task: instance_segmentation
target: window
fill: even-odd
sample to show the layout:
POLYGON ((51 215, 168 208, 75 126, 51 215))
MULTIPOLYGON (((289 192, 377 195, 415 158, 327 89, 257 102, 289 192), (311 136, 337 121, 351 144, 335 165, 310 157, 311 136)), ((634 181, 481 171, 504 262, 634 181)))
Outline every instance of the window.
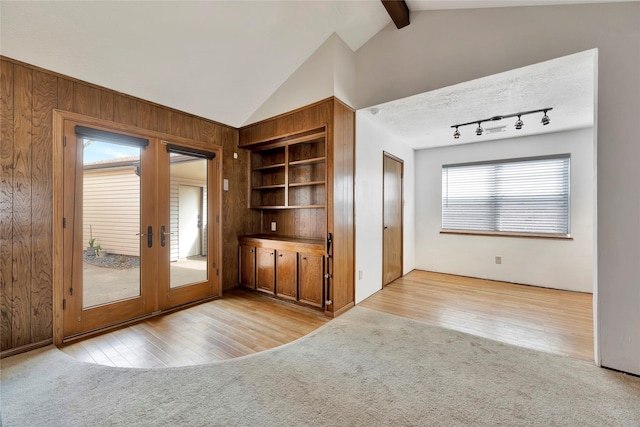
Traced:
POLYGON ((570 155, 566 155, 449 165, 442 166, 442 231, 460 231, 521 233, 560 235, 569 235, 569 183, 570 155))

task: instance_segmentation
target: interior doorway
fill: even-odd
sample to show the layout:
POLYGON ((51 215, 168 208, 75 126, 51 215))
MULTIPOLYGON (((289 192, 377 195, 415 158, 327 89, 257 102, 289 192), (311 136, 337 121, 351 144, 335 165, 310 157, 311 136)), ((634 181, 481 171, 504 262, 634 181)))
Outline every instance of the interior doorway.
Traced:
POLYGON ((402 276, 403 266, 403 172, 404 161, 386 152, 383 152, 383 287, 396 279, 402 276))

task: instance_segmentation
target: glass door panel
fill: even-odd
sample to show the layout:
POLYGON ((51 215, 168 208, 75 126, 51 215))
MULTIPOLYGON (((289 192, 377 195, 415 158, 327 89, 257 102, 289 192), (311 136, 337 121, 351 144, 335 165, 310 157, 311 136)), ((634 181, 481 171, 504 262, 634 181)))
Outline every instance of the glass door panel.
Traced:
POLYGON ((112 143, 83 139, 82 213, 83 253, 83 302, 83 309, 141 296, 140 260, 140 205, 140 170, 141 148, 112 143))
POLYGON ((207 199, 208 191, 207 166, 208 160, 182 154, 170 153, 170 214, 169 218, 170 228, 170 289, 208 281, 208 248, 207 199))

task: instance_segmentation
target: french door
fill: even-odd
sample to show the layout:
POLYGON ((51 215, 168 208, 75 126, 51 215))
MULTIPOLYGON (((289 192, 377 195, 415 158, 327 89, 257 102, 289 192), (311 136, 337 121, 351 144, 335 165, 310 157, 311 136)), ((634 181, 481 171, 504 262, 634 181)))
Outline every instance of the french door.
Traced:
POLYGON ((74 120, 64 120, 63 181, 63 339, 124 322, 211 296, 219 295, 219 272, 217 266, 219 254, 219 172, 217 167, 216 150, 206 151, 184 141, 175 144, 155 137, 110 130, 99 126, 87 126, 74 120))

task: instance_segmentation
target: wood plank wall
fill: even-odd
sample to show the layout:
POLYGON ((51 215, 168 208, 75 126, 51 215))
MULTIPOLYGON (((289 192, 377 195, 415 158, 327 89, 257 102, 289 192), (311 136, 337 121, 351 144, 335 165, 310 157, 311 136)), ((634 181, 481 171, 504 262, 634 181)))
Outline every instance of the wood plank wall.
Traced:
POLYGON ((238 129, 165 107, 4 57, 0 57, 0 350, 3 351, 45 343, 52 339, 52 112, 55 108, 182 137, 194 139, 223 147, 223 178, 230 180, 229 191, 223 193, 223 290, 237 286, 237 235, 251 232, 259 223, 259 215, 246 209, 248 152, 238 149, 238 129), (238 153, 238 159, 233 158, 233 152, 238 153))

